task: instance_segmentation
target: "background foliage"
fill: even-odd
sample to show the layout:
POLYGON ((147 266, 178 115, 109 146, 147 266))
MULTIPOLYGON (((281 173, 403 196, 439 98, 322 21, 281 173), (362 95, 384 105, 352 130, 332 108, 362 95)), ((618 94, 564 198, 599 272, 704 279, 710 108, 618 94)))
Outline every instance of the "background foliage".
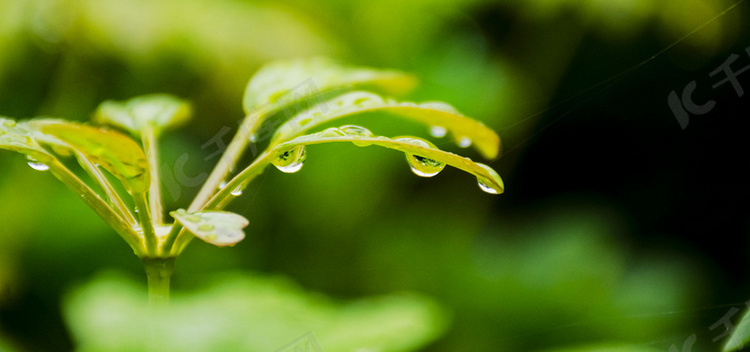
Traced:
MULTIPOLYGON (((217 162, 215 138, 224 127, 235 128, 242 116, 242 91, 252 73, 269 59, 327 55, 360 65, 395 68, 412 72, 423 81, 411 100, 442 99, 498 131, 505 145, 504 156, 490 163, 506 180, 506 194, 495 198, 478 190, 472 177, 450 169, 431 179, 417 179, 396 153, 338 145, 310 149, 305 170, 291 176, 268 171, 231 208, 251 220, 247 239, 231 250, 196 243, 178 260, 174 288, 188 296, 223 297, 229 305, 252 285, 252 275, 283 277, 324 296, 344 307, 351 300, 406 291, 429 297, 446 312, 445 333, 424 350, 519 351, 666 351, 696 334, 695 350, 720 350, 722 328, 710 328, 733 307, 744 308, 748 287, 748 173, 746 169, 748 101, 727 86, 696 92, 695 101, 716 100, 718 107, 705 116, 695 116, 683 131, 667 106, 667 95, 696 79, 703 88, 720 80, 708 75, 732 54, 740 54, 735 70, 749 64, 748 5, 743 4, 634 71, 628 71, 731 6, 729 0, 592 0, 584 1, 498 0, 270 1, 254 0, 0 0, 0 115, 18 117, 53 116, 85 122, 101 101, 159 92, 175 94, 193 102, 196 116, 190 125, 165 135, 163 158, 173 177, 165 180, 168 207, 184 207, 198 188, 197 179, 217 162)), ((0 350, 71 350, 92 331, 80 316, 93 306, 80 305, 86 294, 142 284, 142 268, 128 248, 79 200, 47 174, 30 170, 19 156, 0 152, 0 350)), ((374 126, 382 134, 405 132, 427 136, 421 127, 386 119, 374 126)))

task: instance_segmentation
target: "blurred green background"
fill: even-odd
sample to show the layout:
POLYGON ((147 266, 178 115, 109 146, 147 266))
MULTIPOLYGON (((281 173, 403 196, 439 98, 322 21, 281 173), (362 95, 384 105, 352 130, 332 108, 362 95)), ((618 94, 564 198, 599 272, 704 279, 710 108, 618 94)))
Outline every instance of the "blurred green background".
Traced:
MULTIPOLYGON (((291 315, 277 320, 296 323, 285 331, 315 332, 325 351, 346 350, 345 335, 409 317, 428 323, 420 341, 392 345, 383 350, 472 351, 667 351, 695 335, 694 351, 720 350, 722 327, 711 327, 734 307, 742 308, 750 295, 749 227, 750 190, 747 167, 749 112, 747 98, 726 85, 711 89, 722 77, 708 75, 736 53, 735 72, 750 64, 749 4, 742 4, 666 51, 661 51, 732 6, 730 0, 329 0, 325 1, 197 0, 0 0, 0 115, 21 118, 50 115, 84 122, 101 101, 159 92, 171 93, 192 101, 196 111, 192 124, 166 135, 162 146, 170 192, 165 192, 169 208, 185 207, 199 188, 191 179, 211 169, 216 146, 209 143, 224 127, 235 128, 242 117, 241 96, 254 70, 269 60, 323 55, 365 66, 396 68, 414 73, 422 83, 409 99, 446 101, 498 131, 504 143, 504 156, 489 162, 506 180, 506 194, 492 197, 480 191, 472 177, 452 168, 429 180, 413 176, 400 153, 338 145, 310 148, 303 171, 288 176, 269 168, 231 208, 251 220, 245 241, 228 250, 194 242, 177 262, 172 286, 186 315, 171 317, 175 321, 212 315, 217 326, 261 326, 251 304, 260 287, 300 305, 298 309, 276 302, 267 312, 291 315), (681 128, 667 104, 667 95, 696 80, 695 102, 717 101, 716 108, 681 128), (369 306, 374 312, 355 308, 370 298, 402 292, 408 296, 369 306), (329 328, 308 325, 298 315, 319 317, 329 328)), ((31 170, 20 155, 0 153, 0 350, 42 351, 95 350, 108 325, 92 323, 92 315, 132 311, 146 285, 138 258, 82 202, 49 175, 31 170)), ((427 134, 424 128, 394 120, 364 124, 380 135, 427 134)), ((184 333, 206 340, 226 338, 213 346, 232 346, 245 332, 223 329, 184 333)), ((459 150, 450 142, 434 140, 439 147, 481 160, 472 150, 459 150)), ((253 346, 270 352, 284 345, 269 342, 253 346)), ((750 74, 737 76, 750 90, 750 74)))

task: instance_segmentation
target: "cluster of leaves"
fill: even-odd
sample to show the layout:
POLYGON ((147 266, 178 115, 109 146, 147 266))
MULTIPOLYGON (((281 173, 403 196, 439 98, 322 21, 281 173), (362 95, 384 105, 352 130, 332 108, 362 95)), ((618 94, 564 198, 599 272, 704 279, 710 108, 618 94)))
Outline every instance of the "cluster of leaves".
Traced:
POLYGON ((315 131, 314 129, 342 118, 369 112, 385 112, 429 125, 432 136, 445 137, 450 133, 460 147, 474 146, 485 158, 498 156, 500 143, 498 136, 486 126, 461 114, 448 104, 440 102, 415 103, 395 101, 364 89, 399 95, 411 90, 415 82, 413 76, 395 71, 348 67, 328 59, 317 58, 271 63, 260 70, 250 81, 245 92, 244 107, 247 115, 221 159, 189 207, 170 212, 174 222, 167 222, 161 200, 158 166, 158 138, 165 130, 184 124, 192 113, 188 103, 168 95, 149 95, 122 102, 108 101, 101 104, 94 115, 92 125, 48 118, 19 121, 7 118, 0 118, 0 148, 25 154, 33 169, 49 171, 77 194, 143 258, 172 258, 177 256, 194 236, 216 246, 232 246, 244 238, 243 228, 250 222, 238 214, 222 211, 246 186, 270 164, 284 172, 297 172, 306 158, 306 146, 324 143, 350 142, 358 146, 378 146, 403 152, 413 171, 421 177, 436 176, 447 164, 475 175, 481 189, 492 194, 503 193, 503 181, 492 168, 464 157, 437 149, 431 142, 411 136, 391 138, 375 135, 363 126, 346 125, 315 131), (234 173, 243 153, 251 143, 260 143, 262 127, 270 118, 282 118, 291 111, 295 114, 275 130, 266 149, 248 166, 234 173), (128 132, 133 139, 109 127, 128 132), (77 167, 67 161, 72 158, 77 161, 77 167))

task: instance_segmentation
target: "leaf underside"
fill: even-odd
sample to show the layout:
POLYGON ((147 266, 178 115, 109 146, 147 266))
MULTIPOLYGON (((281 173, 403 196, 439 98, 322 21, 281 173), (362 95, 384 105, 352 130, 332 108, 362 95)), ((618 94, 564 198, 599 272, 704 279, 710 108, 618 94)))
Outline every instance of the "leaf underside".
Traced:
POLYGON ((298 102, 312 100, 324 93, 334 91, 338 89, 350 89, 360 87, 374 88, 381 91, 396 95, 402 95, 415 87, 416 81, 414 76, 396 70, 379 70, 367 68, 346 66, 332 59, 320 57, 316 58, 284 61, 276 61, 261 67, 249 82, 244 93, 243 106, 247 116, 256 116, 256 120, 249 127, 253 130, 262 124, 265 118, 271 116, 273 112, 281 108, 298 102))
POLYGON ((290 141, 275 146, 274 151, 280 155, 299 146, 338 142, 351 142, 358 146, 368 146, 373 145, 401 151, 408 154, 420 156, 432 162, 447 164, 476 176, 478 181, 498 193, 502 193, 504 189, 503 181, 495 171, 485 164, 477 163, 466 157, 427 146, 422 143, 413 143, 420 140, 414 137, 404 137, 394 138, 354 135, 349 135, 344 131, 338 128, 330 128, 317 133, 298 137, 290 141))
POLYGON ((479 122, 463 115, 447 103, 439 102, 428 102, 420 104, 408 102, 398 102, 392 99, 387 99, 372 93, 359 91, 344 94, 306 110, 289 120, 278 129, 272 140, 272 144, 285 141, 300 135, 317 126, 339 119, 362 113, 381 111, 387 112, 431 126, 443 129, 445 133, 452 133, 456 141, 469 141, 486 158, 490 160, 498 156, 500 145, 499 136, 491 129, 479 122))

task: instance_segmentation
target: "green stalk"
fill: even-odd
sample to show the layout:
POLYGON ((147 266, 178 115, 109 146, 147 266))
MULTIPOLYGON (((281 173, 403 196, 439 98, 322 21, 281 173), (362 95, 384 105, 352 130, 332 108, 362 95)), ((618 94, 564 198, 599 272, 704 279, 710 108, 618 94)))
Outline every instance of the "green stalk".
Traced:
POLYGON ((148 289, 149 302, 152 307, 164 306, 169 303, 170 289, 170 280, 174 267, 175 257, 159 258, 145 257, 141 259, 146 272, 148 289))
POLYGON ((137 222, 133 214, 123 201, 109 181, 98 167, 90 161, 80 152, 76 151, 76 157, 79 163, 84 169, 98 184, 105 194, 110 203, 114 206, 116 211, 132 226, 130 227, 137 225, 137 222))
MULTIPOLYGON (((236 188, 246 185, 263 172, 264 170, 278 154, 267 151, 264 151, 253 163, 238 174, 223 188, 206 202, 204 206, 192 211, 203 210, 220 210, 227 206, 235 197, 230 194, 236 188)), ((175 238, 172 253, 175 254, 180 253, 194 237, 186 231, 181 231, 175 238)), ((175 232, 175 227, 169 235, 172 236, 175 232)))
POLYGON ((205 205, 212 197, 219 186, 227 177, 231 170, 236 166, 244 151, 250 141, 250 137, 254 132, 257 127, 256 124, 264 115, 258 114, 246 116, 235 135, 213 170, 187 210, 190 211, 196 211, 205 208, 205 205))
POLYGON ((175 222, 170 230, 170 231, 165 239, 161 248, 161 255, 176 255, 180 252, 172 253, 172 249, 176 239, 177 239, 181 232, 183 228, 179 222, 175 222))
POLYGON ((244 169, 227 183, 225 187, 218 192, 210 199, 206 203, 200 210, 220 210, 226 207, 235 197, 231 195, 231 192, 241 186, 249 184, 255 177, 261 174, 264 170, 272 161, 277 154, 266 150, 253 161, 248 167, 244 169))
POLYGON ((147 124, 141 129, 141 139, 144 151, 149 164, 150 175, 149 200, 149 206, 153 224, 158 226, 163 224, 163 207, 161 197, 161 185, 159 175, 158 154, 156 133, 153 127, 147 124))
POLYGON ((112 228, 126 241, 138 256, 144 255, 144 249, 141 241, 130 225, 95 192, 87 185, 55 158, 51 158, 51 160, 45 160, 46 165, 48 165, 51 173, 64 184, 82 198, 83 201, 91 208, 112 228))
POLYGON ((158 241, 151 218, 149 204, 145 193, 137 193, 133 195, 136 208, 140 210, 138 212, 140 220, 140 225, 144 236, 147 252, 149 256, 156 256, 157 254, 158 241))

